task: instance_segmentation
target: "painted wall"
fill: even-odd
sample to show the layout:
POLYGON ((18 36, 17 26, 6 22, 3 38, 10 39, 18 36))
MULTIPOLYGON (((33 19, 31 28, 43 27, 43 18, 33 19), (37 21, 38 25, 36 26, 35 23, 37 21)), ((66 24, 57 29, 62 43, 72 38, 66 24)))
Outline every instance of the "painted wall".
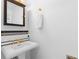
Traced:
POLYGON ((32 50, 31 57, 31 59, 66 59, 66 55, 76 56, 77 58, 77 41, 78 43, 77 32, 78 32, 77 29, 77 20, 78 22, 77 17, 77 0, 28 0, 28 4, 30 8, 28 9, 32 9, 29 12, 29 17, 30 31, 32 36, 31 37, 32 41, 38 42, 40 47, 38 49, 32 50), (36 26, 38 25, 36 24, 38 19, 37 15, 38 9, 38 8, 42 8, 43 10, 44 20, 44 24, 43 29, 41 29, 39 30, 36 26))
MULTIPOLYGON (((25 25, 24 27, 18 26, 12 26, 4 25, 4 0, 1 0, 1 30, 28 30, 28 20, 27 15, 28 17, 27 13, 27 9, 26 7, 26 12, 25 15, 26 13, 25 25)), ((26 1, 25 2, 26 4, 26 1)))

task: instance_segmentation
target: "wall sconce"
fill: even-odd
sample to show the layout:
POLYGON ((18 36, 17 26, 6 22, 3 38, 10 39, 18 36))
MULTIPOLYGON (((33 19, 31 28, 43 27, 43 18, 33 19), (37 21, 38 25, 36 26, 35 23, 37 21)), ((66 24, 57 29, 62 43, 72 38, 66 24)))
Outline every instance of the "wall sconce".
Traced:
POLYGON ((43 29, 44 21, 44 16, 42 10, 42 8, 40 8, 38 9, 37 18, 37 24, 36 25, 38 29, 43 29))

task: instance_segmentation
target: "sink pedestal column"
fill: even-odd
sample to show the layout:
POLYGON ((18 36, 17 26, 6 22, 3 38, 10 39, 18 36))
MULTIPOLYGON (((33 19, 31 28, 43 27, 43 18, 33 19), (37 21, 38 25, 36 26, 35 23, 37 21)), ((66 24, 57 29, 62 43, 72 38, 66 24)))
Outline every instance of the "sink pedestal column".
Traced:
POLYGON ((18 56, 18 59, 30 59, 30 51, 28 51, 18 56))

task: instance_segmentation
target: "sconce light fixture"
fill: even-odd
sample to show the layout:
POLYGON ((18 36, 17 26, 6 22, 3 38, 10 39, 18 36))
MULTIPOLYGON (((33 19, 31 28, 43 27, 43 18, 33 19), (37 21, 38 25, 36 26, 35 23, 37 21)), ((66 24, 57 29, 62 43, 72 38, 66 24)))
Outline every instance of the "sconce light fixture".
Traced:
POLYGON ((37 19, 37 23, 36 27, 39 29, 43 29, 44 21, 44 16, 42 10, 42 8, 38 8, 37 19))

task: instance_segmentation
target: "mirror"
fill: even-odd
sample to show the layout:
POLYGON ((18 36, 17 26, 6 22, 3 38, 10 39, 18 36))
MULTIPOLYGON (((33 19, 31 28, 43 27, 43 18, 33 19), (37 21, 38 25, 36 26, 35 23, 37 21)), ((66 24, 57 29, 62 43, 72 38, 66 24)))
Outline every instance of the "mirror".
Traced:
POLYGON ((4 25, 8 25, 19 26, 25 26, 25 5, 21 3, 14 0, 4 0, 4 25))

